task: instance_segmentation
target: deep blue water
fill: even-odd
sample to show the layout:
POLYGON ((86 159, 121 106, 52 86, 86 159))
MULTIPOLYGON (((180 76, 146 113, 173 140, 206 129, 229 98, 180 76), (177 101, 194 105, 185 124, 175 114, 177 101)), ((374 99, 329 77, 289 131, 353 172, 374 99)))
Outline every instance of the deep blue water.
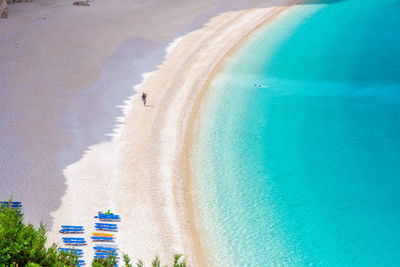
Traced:
POLYGON ((196 196, 201 212, 201 221, 205 229, 209 256, 219 266, 400 266, 400 0, 344 0, 340 1, 326 1, 300 6, 256 34, 233 55, 210 87, 201 117, 194 161, 196 181, 196 196), (257 87, 253 84, 260 84, 267 87, 257 87))

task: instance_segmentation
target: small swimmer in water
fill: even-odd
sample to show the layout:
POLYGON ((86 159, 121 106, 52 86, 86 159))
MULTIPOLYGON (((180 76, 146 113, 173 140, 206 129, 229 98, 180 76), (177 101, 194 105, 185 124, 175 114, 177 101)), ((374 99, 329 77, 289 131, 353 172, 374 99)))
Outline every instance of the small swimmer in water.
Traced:
POLYGON ((254 84, 254 86, 261 88, 266 88, 270 86, 265 85, 265 86, 257 84, 254 84))

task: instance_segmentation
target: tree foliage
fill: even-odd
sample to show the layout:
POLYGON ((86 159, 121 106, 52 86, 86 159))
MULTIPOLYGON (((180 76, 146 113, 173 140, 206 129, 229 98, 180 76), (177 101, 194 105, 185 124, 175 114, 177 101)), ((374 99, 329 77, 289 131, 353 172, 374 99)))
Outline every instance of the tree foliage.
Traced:
POLYGON ((132 264, 130 262, 130 258, 127 254, 123 253, 124 266, 127 267, 132 267, 132 264))
POLYGON ((117 260, 115 255, 113 255, 110 253, 108 257, 108 258, 101 259, 97 258, 93 260, 92 265, 92 267, 113 267, 117 264, 117 260))
POLYGON ((181 254, 175 254, 174 257, 174 267, 187 267, 187 263, 185 258, 182 259, 183 255, 181 254))
POLYGON ((142 260, 138 260, 137 265, 136 263, 137 267, 144 267, 144 262, 142 260))
MULTIPOLYGON (((19 208, 11 208, 11 198, 8 205, 0 205, 0 266, 26 266, 30 267, 53 266, 76 266, 78 262, 78 256, 66 252, 59 252, 57 245, 54 244, 47 249, 45 245, 47 240, 46 233, 46 227, 42 222, 37 230, 32 224, 23 224, 24 216, 19 208)), ((94 259, 92 263, 93 267, 112 267, 116 265, 117 259, 115 255, 110 254, 106 259, 94 259)), ((174 260, 173 267, 187 267, 186 259, 180 254, 174 254, 174 260)), ((127 254, 123 254, 124 267, 132 267, 131 260, 127 254)), ((161 267, 161 260, 157 255, 152 262, 152 267, 161 267)), ((141 260, 137 260, 136 267, 144 267, 144 262, 141 260)))
POLYGON ((13 266, 11 265, 28 266, 75 266, 78 260, 76 256, 66 253, 59 253, 56 245, 54 244, 50 247, 46 249, 45 244, 47 240, 45 225, 41 223, 37 230, 32 224, 25 225, 23 221, 24 216, 18 207, 16 208, 11 208, 11 198, 9 201, 9 205, 2 205, 0 208, 0 265, 13 266))

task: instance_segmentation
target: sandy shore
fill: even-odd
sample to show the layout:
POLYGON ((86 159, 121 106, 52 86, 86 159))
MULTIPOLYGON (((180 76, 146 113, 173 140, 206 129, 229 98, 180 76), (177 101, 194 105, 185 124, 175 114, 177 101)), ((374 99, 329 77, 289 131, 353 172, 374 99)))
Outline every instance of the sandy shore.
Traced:
POLYGON ((116 239, 120 249, 135 259, 140 258, 148 262, 157 253, 164 262, 170 262, 174 252, 186 253, 192 266, 209 266, 201 237, 202 228, 196 221, 196 209, 191 197, 190 150, 196 117, 201 107, 201 101, 210 80, 233 50, 257 28, 271 21, 299 1, 221 1, 215 4, 211 1, 164 1, 148 3, 97 1, 89 8, 68 6, 64 4, 49 5, 47 1, 39 1, 30 4, 24 3, 9 12, 10 21, 0 23, 0 47, 4 64, 0 67, 2 100, 2 129, 6 129, 2 141, 1 168, 5 178, 1 180, 0 196, 6 199, 11 191, 16 200, 22 200, 27 218, 35 223, 42 219, 50 226, 49 241, 61 244, 60 224, 83 225, 89 245, 84 248, 86 261, 92 258, 93 252, 89 233, 93 232, 96 212, 110 209, 122 217, 116 239), (148 106, 144 107, 139 98, 142 89, 149 94, 148 106), (32 17, 29 4, 40 7, 32 17), (141 74, 152 71, 143 82, 141 74), (19 18, 13 23, 12 16, 19 18), (117 2, 125 5, 115 6, 117 2))
MULTIPOLYGON (((196 204, 193 198, 193 183, 194 179, 191 160, 193 144, 199 127, 197 118, 201 109, 207 89, 213 79, 218 73, 223 66, 226 59, 239 48, 242 43, 246 40, 256 31, 260 28, 264 27, 289 10, 293 6, 302 2, 301 0, 281 1, 281 5, 275 6, 269 6, 254 10, 254 9, 246 10, 251 14, 257 16, 249 20, 253 23, 245 24, 236 24, 237 29, 241 31, 235 36, 231 35, 225 36, 232 45, 220 51, 223 56, 219 58, 215 55, 219 60, 209 64, 214 67, 211 68, 194 96, 194 101, 189 110, 191 110, 190 114, 187 118, 184 138, 184 142, 180 151, 181 155, 181 159, 180 164, 182 181, 185 189, 183 195, 183 208, 186 218, 188 218, 187 224, 190 234, 195 261, 198 266, 218 266, 218 262, 212 262, 212 255, 208 255, 205 249, 207 245, 203 233, 207 231, 199 221, 201 215, 197 214, 196 204), (263 14, 256 14, 258 10, 263 14)), ((241 11, 244 19, 247 11, 241 11)))

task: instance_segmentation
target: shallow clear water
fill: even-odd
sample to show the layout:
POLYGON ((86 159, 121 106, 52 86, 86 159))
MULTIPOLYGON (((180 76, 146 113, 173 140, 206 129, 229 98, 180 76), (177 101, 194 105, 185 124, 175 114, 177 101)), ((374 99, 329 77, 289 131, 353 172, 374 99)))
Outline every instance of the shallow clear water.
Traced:
POLYGON ((201 222, 205 228, 209 254, 218 266, 400 266, 400 18, 400 0, 344 0, 340 1, 327 1, 296 7, 294 11, 258 33, 233 55, 210 87, 200 122, 200 130, 195 146, 194 164, 196 180, 196 196, 201 212, 201 222), (257 87, 253 84, 258 84, 269 87, 257 87))

